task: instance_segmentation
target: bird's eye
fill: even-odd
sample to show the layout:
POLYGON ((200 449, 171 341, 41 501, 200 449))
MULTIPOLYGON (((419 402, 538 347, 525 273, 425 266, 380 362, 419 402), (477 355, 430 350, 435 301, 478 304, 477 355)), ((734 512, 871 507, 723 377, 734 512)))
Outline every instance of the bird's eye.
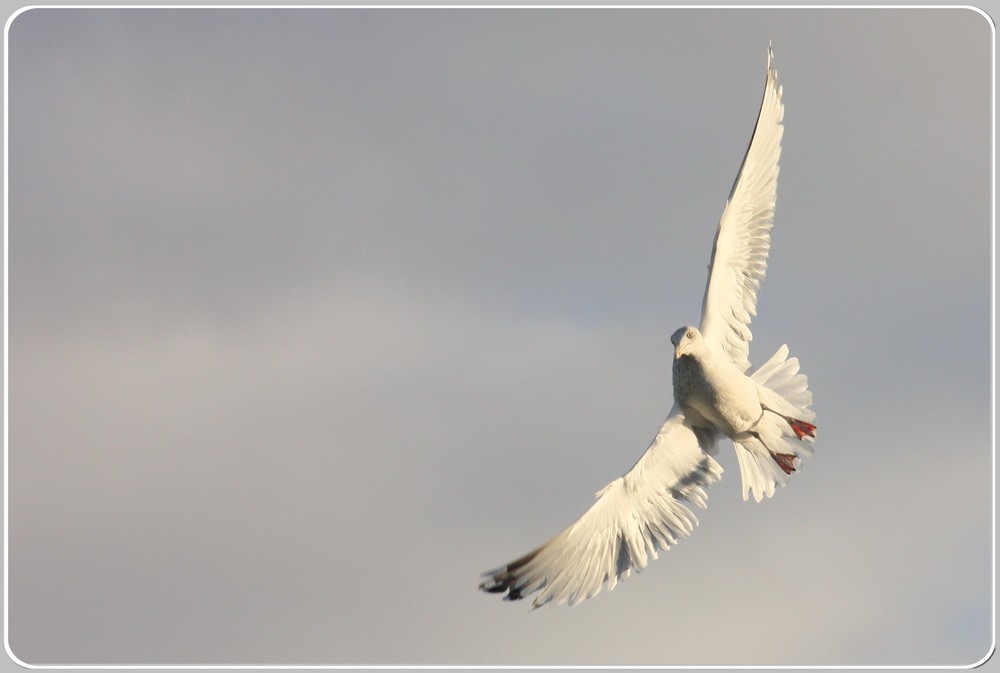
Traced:
POLYGON ((694 334, 693 331, 688 331, 686 335, 686 336, 688 339, 692 339, 694 338, 694 334))

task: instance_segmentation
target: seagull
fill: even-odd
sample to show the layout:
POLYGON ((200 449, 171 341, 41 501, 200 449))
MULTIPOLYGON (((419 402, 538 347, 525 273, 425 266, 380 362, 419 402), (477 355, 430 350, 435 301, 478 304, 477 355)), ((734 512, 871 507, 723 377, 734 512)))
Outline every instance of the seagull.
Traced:
POLYGON ((750 320, 756 313, 757 294, 765 274, 773 223, 783 124, 782 90, 777 81, 773 53, 769 45, 765 90, 752 138, 725 207, 715 237, 699 327, 683 326, 672 335, 674 406, 651 444, 629 471, 597 492, 595 502, 582 516, 541 547, 482 576, 481 591, 506 594, 504 600, 519 600, 536 593, 532 606, 574 604, 597 595, 606 584, 608 591, 692 532, 698 521, 687 505, 706 508, 706 488, 721 477, 723 469, 715 459, 718 440, 723 436, 733 441, 742 477, 743 499, 772 497, 777 485, 784 486, 806 456, 811 455, 816 429, 807 380, 785 344, 762 366, 749 375, 750 320))

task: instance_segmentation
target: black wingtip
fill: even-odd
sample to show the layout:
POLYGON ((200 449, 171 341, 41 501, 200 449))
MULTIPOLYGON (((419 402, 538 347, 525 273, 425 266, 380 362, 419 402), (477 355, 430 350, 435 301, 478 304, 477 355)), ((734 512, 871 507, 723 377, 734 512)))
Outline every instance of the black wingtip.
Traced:
POLYGON ((503 596, 503 600, 519 600, 523 598, 521 594, 521 588, 515 585, 518 579, 516 574, 512 572, 511 566, 506 566, 502 568, 485 574, 490 577, 486 580, 482 581, 479 585, 479 589, 487 593, 500 594, 508 592, 507 596, 503 596))
POLYGON ((523 587, 519 583, 521 578, 519 571, 537 556, 538 549, 500 568, 482 574, 488 578, 479 583, 479 589, 485 592, 497 594, 507 592, 502 600, 513 601, 520 600, 524 598, 521 592, 523 587))

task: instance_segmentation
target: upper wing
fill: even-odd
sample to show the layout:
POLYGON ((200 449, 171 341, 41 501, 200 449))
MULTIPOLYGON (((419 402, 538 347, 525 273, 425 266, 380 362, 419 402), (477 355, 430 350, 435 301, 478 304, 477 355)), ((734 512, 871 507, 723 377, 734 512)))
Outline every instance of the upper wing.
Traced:
POLYGON ((773 223, 783 124, 782 92, 777 80, 772 51, 768 50, 768 69, 764 94, 754 133, 721 219, 713 247, 709 278, 702 308, 701 333, 715 351, 727 354, 742 372, 749 368, 749 342, 752 338, 749 323, 756 310, 757 293, 765 274, 773 223))
POLYGON ((486 573, 480 589, 496 593, 508 592, 505 600, 517 600, 541 590, 532 605, 537 608, 549 602, 573 604, 598 594, 606 580, 610 591, 619 580, 627 578, 633 568, 639 573, 651 558, 657 558, 657 549, 666 549, 693 530, 698 520, 683 502, 706 506, 704 488, 721 477, 722 467, 702 449, 709 449, 715 438, 692 430, 675 407, 648 449, 628 472, 599 491, 595 504, 576 521, 543 546, 504 566, 486 573))

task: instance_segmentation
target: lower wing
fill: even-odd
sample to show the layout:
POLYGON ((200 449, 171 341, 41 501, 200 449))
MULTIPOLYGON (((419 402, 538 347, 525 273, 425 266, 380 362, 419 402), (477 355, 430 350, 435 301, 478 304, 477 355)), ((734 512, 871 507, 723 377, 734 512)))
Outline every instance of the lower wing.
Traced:
POLYGON ((694 430, 684 423, 684 417, 675 407, 647 450, 628 472, 599 491, 594 505, 572 524, 544 545, 511 563, 486 573, 480 589, 493 593, 507 592, 504 600, 518 600, 540 591, 532 604, 536 608, 548 603, 573 605, 599 593, 606 582, 610 591, 634 569, 639 573, 660 550, 665 550, 692 532, 698 521, 685 502, 706 508, 706 487, 720 478, 723 469, 707 452, 714 447, 715 438, 712 433, 694 430))

